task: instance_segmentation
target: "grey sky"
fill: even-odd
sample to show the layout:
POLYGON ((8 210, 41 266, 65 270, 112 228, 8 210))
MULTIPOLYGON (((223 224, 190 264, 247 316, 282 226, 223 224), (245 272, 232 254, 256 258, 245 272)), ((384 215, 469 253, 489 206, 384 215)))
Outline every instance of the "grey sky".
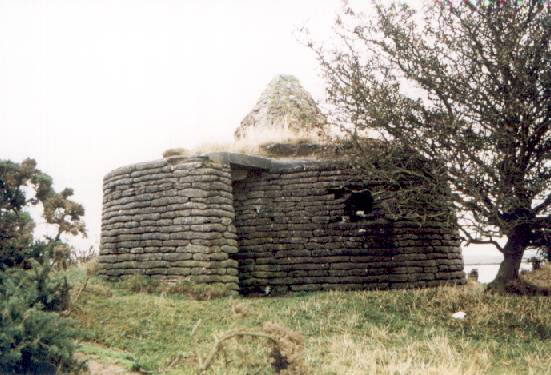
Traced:
MULTIPOLYGON (((160 158, 164 150, 175 147, 191 148, 199 145, 231 142, 234 129, 253 106, 260 93, 273 76, 280 73, 295 75, 316 100, 323 100, 323 84, 314 55, 296 40, 296 29, 304 25, 311 29, 314 39, 321 41, 329 38, 335 15, 343 3, 339 0, 80 0, 0 0, 0 127, 1 141, 0 158, 20 161, 26 157, 36 158, 39 168, 53 176, 57 190, 69 185, 75 190, 75 199, 85 205, 89 239, 75 242, 81 248, 95 243, 99 239, 102 193, 102 177, 110 170, 128 164, 160 158)), ((366 9, 369 2, 357 0, 352 5, 366 9)))
POLYGON ((220 1, 64 0, 30 1, 0 1, 0 133, 3 139, 0 157, 20 161, 26 157, 36 158, 40 168, 53 176, 57 189, 67 186, 75 188, 75 199, 86 205, 90 242, 97 240, 100 224, 102 176, 111 169, 127 164, 159 158, 165 149, 175 147, 192 147, 205 143, 230 142, 235 129, 270 79, 277 73, 295 74, 318 100, 322 95, 323 88, 314 57, 309 50, 296 41, 295 28, 308 25, 321 41, 328 35, 335 13, 342 3, 336 0, 314 1, 220 1))

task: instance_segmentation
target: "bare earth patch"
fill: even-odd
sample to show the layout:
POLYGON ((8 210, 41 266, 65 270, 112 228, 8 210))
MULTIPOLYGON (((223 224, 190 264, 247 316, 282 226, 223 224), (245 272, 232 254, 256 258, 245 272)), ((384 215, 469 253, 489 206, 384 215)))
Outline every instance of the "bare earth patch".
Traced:
POLYGON ((80 361, 86 361, 88 369, 84 374, 95 375, 138 375, 141 373, 128 370, 130 367, 131 362, 127 359, 128 353, 118 350, 110 348, 94 343, 82 342, 80 349, 81 351, 75 354, 76 359, 80 361))
MULTIPOLYGON (((87 373, 91 375, 135 375, 133 374, 139 375, 139 373, 129 371, 118 365, 110 363, 103 363, 93 359, 87 359, 88 369, 87 373)), ((83 355, 80 359, 86 359, 83 355)))

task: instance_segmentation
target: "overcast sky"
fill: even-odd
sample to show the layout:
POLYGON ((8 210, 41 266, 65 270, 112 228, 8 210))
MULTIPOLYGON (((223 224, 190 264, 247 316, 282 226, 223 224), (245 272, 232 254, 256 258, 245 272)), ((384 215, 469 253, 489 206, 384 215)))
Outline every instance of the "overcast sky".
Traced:
MULTIPOLYGON (((48 0, 41 1, 0 0, 0 158, 20 161, 27 157, 36 158, 39 168, 52 176, 58 191, 67 185, 75 190, 75 199, 85 205, 89 239, 75 243, 82 248, 98 242, 101 222, 102 178, 110 170, 124 165, 161 158, 164 149, 177 147, 192 148, 200 145, 232 142, 234 129, 254 105, 262 90, 275 74, 294 74, 317 101, 323 101, 323 84, 317 62, 310 50, 297 41, 297 29, 306 26, 320 43, 330 37, 334 19, 342 4, 340 0, 48 0)), ((357 0, 353 5, 367 9, 369 1, 357 0)))
POLYGON ((231 142, 234 129, 253 106, 259 94, 275 74, 295 74, 316 99, 322 99, 323 88, 316 62, 311 52, 297 41, 296 28, 309 25, 322 40, 329 34, 332 21, 341 4, 338 0, 299 1, 253 0, 246 1, 182 0, 88 0, 0 1, 0 110, 1 158, 19 161, 26 157, 36 158, 39 168, 53 176, 57 190, 70 185, 75 191, 75 199, 85 205, 90 242, 96 241, 100 225, 102 176, 112 169, 127 164, 160 158, 164 150, 175 147, 192 147, 206 143, 231 142))

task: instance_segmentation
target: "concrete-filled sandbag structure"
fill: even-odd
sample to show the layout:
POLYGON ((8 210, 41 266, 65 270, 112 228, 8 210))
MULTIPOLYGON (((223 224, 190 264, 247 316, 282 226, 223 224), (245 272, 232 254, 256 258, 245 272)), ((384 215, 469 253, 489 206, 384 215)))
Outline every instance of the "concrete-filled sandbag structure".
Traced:
POLYGON ((105 176, 100 261, 100 272, 112 281, 138 274, 169 280, 186 280, 198 284, 218 285, 247 294, 267 294, 330 289, 373 289, 424 287, 465 282, 457 227, 449 201, 449 191, 431 192, 429 197, 418 196, 420 203, 427 199, 450 220, 418 219, 424 215, 403 216, 393 210, 381 196, 392 194, 383 181, 340 157, 328 157, 319 151, 320 136, 328 122, 310 95, 292 75, 280 75, 273 79, 235 132, 236 142, 243 144, 268 142, 267 152, 278 159, 223 152, 188 157, 177 152, 168 153, 164 159, 116 169, 105 176))
MULTIPOLYGON (((272 293, 332 289, 378 289, 424 287, 464 282, 463 264, 456 224, 446 222, 428 221, 418 222, 389 215, 372 195, 379 187, 362 172, 341 161, 286 161, 229 153, 214 153, 196 157, 172 157, 157 161, 120 168, 108 174, 104 180, 104 200, 100 262, 101 273, 111 279, 117 279, 138 273, 168 280, 186 279, 198 284, 218 284, 245 294, 272 293)), ((444 196, 430 199, 449 199, 444 196)))

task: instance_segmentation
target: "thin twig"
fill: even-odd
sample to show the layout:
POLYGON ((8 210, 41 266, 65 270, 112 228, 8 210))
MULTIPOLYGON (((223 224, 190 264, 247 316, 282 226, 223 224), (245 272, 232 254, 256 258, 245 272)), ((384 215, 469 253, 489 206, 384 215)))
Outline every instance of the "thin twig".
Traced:
POLYGON ((258 332, 239 331, 228 333, 217 339, 214 347, 204 363, 199 364, 199 371, 206 371, 212 364, 217 355, 221 349, 224 342, 232 338, 236 337, 240 337, 247 336, 265 338, 274 343, 277 344, 278 342, 276 338, 272 336, 262 333, 258 332))
POLYGON ((75 297, 71 303, 70 307, 62 312, 61 311, 61 315, 65 317, 70 315, 74 306, 79 299, 82 292, 86 289, 90 276, 87 274, 84 282, 79 289, 76 294, 75 297))
POLYGON ((202 322, 202 319, 199 319, 196 324, 192 327, 192 329, 190 333, 190 338, 193 338, 198 328, 202 322))

